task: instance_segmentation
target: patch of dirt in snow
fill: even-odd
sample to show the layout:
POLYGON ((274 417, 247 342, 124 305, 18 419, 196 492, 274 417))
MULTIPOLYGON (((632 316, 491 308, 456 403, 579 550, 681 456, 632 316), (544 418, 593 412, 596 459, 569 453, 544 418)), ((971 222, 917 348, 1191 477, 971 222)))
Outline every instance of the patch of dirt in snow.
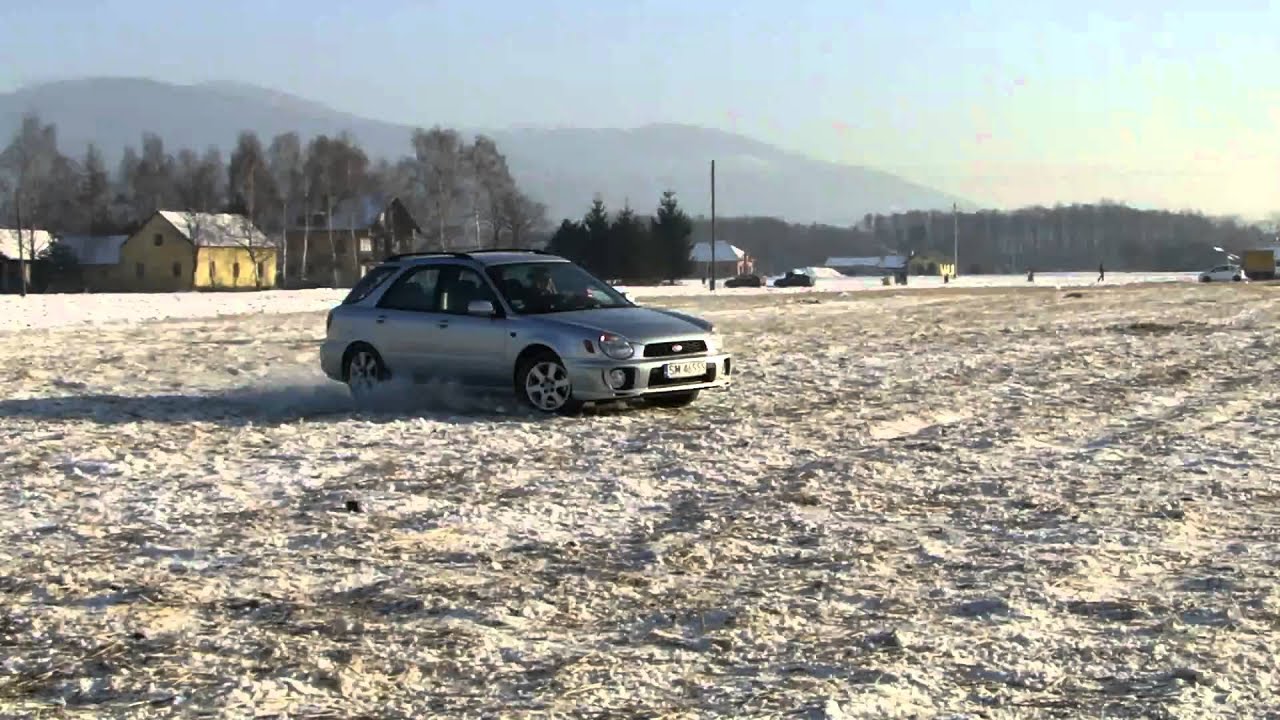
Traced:
POLYGON ((399 389, 385 400, 358 407, 315 367, 324 314, 250 315, 25 332, 0 348, 8 376, 0 416, 0 716, 162 717, 176 714, 407 717, 447 714, 888 717, 1263 717, 1275 707, 1280 609, 1275 567, 1280 566, 1280 408, 1268 393, 1280 381, 1274 332, 1280 303, 1266 288, 1186 285, 1093 290, 1067 303, 1050 291, 969 290, 787 299, 750 295, 672 300, 674 306, 715 317, 737 356, 736 385, 683 410, 616 409, 574 418, 541 418, 502 396, 475 396, 453 387, 399 389))

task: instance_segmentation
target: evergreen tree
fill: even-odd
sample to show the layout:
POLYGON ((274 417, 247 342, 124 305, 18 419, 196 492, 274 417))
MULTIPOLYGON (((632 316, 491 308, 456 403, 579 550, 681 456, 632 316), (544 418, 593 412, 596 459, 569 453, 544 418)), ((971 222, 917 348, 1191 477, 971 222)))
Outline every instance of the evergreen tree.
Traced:
POLYGON ((552 236, 548 244, 548 251, 586 267, 585 258, 590 240, 586 228, 582 224, 565 219, 560 226, 552 236))
POLYGON ((610 228, 610 238, 613 261, 613 271, 610 276, 628 280, 647 280, 656 276, 654 259, 650 250, 647 228, 630 207, 625 207, 616 216, 610 228))
POLYGON ((673 281, 691 275, 693 270, 693 263, 691 259, 693 224, 689 217, 678 205, 674 192, 668 191, 663 193, 655 218, 650 221, 655 270, 666 280, 673 281))
POLYGON ((103 233, 111 224, 110 212, 111 194, 111 180, 101 152, 94 144, 89 144, 82 165, 82 175, 76 199, 80 207, 78 232, 93 234, 103 233))
POLYGON ((618 266, 616 259, 618 255, 611 236, 611 225, 607 208, 601 199, 597 196, 582 222, 587 235, 587 242, 581 262, 588 270, 607 279, 612 277, 618 266))

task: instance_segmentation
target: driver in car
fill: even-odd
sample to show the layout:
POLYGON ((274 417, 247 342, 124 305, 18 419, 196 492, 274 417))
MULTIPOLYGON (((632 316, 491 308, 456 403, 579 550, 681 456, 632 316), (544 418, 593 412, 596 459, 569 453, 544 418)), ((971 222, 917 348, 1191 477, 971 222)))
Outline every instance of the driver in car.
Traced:
POLYGON ((538 268, 533 271, 531 279, 531 287, 534 292, 540 295, 555 295, 556 291, 550 274, 545 268, 538 268))

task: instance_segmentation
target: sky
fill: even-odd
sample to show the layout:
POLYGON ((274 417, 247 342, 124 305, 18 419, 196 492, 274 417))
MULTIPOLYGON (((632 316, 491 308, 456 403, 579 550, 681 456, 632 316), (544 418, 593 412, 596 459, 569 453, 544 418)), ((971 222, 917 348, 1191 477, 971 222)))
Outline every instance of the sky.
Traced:
POLYGON ((1259 219, 1280 209, 1280 3, 1263 0, 1070 0, 771 0, 373 0, 366 3, 306 0, 220 0, 216 4, 147 0, 0 0, 0 93, 49 80, 96 76, 133 76, 182 83, 215 80, 246 82, 292 93, 353 113, 395 122, 495 128, 518 126, 633 127, 653 122, 677 122, 734 131, 824 160, 879 168, 987 205, 1007 207, 1116 199, 1141 207, 1200 210, 1259 219))

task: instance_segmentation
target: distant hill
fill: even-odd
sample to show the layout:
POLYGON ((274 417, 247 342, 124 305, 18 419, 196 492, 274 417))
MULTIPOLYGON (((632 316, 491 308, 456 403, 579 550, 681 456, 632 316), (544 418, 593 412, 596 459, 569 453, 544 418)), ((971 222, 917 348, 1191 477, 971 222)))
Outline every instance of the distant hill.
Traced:
MULTIPOLYGON (((799 223, 855 224, 868 212, 888 213, 895 209, 949 208, 954 201, 969 208, 971 203, 878 170, 821 161, 736 134, 684 125, 666 124, 629 129, 522 129, 482 131, 496 138, 522 188, 548 205, 553 219, 582 216, 596 192, 614 209, 627 202, 639 210, 650 211, 663 190, 674 189, 690 214, 709 214, 708 162, 717 160, 717 214, 772 216, 799 223)), ((413 126, 450 125, 449 118, 419 118, 407 124, 389 123, 345 113, 290 94, 238 83, 209 83, 183 86, 145 79, 97 78, 47 83, 0 95, 0 138, 9 137, 26 111, 35 111, 58 126, 63 153, 79 156, 90 141, 98 144, 113 164, 125 145, 139 146, 143 131, 157 132, 172 152, 184 146, 199 150, 214 144, 228 151, 240 129, 254 129, 267 143, 274 134, 295 130, 305 136, 350 130, 372 157, 396 158, 407 153, 413 126)), ((481 130, 458 128, 469 136, 481 130)))

